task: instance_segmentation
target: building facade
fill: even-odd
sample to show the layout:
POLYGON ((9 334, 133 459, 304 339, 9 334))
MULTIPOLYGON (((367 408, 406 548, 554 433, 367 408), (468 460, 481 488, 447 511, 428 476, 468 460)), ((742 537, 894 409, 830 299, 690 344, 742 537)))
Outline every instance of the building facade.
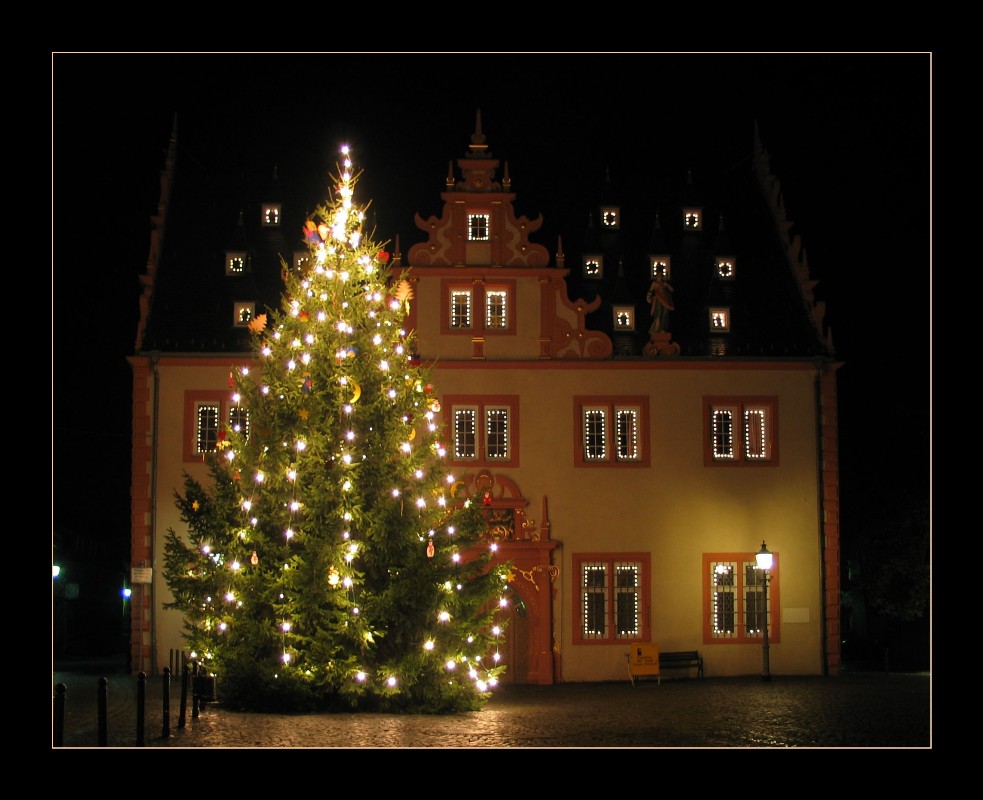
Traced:
MULTIPOLYGON (((838 675, 840 665, 836 359, 798 237, 790 233, 779 186, 756 135, 746 170, 704 188, 688 174, 678 190, 657 198, 643 238, 629 234, 616 192, 602 192, 573 253, 536 240, 543 220, 518 214, 507 163, 495 159, 482 131, 480 112, 464 156, 452 161, 432 216, 414 216, 420 238, 403 252, 398 236, 392 253, 393 275, 405 272, 413 293, 407 325, 418 333, 419 359, 432 365, 456 497, 482 502, 502 559, 512 561, 516 594, 508 634, 507 683, 626 680, 633 646, 653 643, 662 651, 698 650, 707 676, 753 675, 763 669, 763 652, 775 674, 838 675), (755 567, 755 554, 765 541, 775 560, 768 573, 755 567)), ((279 306, 280 262, 305 257, 296 211, 273 182, 253 192, 219 240, 196 238, 195 230, 221 230, 204 178, 178 164, 176 130, 163 172, 133 357, 133 530, 132 667, 153 674, 184 659, 181 613, 165 607, 171 598, 162 578, 164 533, 182 526, 173 498, 186 472, 205 480, 216 428, 228 420, 230 370, 251 360, 246 325, 255 314, 279 306)))

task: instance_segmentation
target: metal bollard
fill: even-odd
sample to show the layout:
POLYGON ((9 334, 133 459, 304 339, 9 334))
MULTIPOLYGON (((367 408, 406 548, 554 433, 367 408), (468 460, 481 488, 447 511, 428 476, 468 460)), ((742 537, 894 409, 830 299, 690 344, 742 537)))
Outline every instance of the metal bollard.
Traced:
POLYGON ((146 686, 146 676, 145 672, 140 672, 138 676, 137 691, 137 710, 136 733, 136 746, 140 747, 144 746, 145 738, 145 708, 146 686))
POLYGON ((165 667, 163 671, 162 682, 163 695, 162 724, 162 738, 167 738, 171 735, 170 724, 170 682, 171 674, 170 667, 165 667))
POLYGON ((192 720, 198 720, 199 716, 198 676, 199 666, 196 661, 193 666, 192 679, 192 720))
POLYGON ((190 667, 186 662, 183 667, 182 674, 181 694, 180 703, 180 711, 178 725, 179 728, 184 728, 186 725, 187 703, 188 686, 190 679, 190 667))
POLYGON ((98 679, 98 694, 97 698, 98 712, 98 746, 103 747, 108 746, 108 716, 107 712, 108 680, 104 676, 98 679))
POLYGON ((63 746, 64 736, 65 707, 67 687, 65 683, 60 683, 55 687, 54 718, 53 746, 58 747, 63 746))

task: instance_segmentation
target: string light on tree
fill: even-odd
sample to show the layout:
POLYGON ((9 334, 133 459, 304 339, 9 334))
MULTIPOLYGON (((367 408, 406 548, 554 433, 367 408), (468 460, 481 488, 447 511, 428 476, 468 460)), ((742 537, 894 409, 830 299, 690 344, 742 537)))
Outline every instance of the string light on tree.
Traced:
POLYGON ((249 415, 223 433, 223 457, 210 461, 210 485, 189 477, 178 502, 187 531, 167 531, 165 577, 188 624, 190 649, 209 653, 210 667, 240 707, 261 703, 286 710, 315 707, 376 710, 458 711, 479 709, 505 667, 500 658, 502 608, 497 601, 506 565, 495 566, 492 546, 485 542, 484 504, 467 502, 444 471, 438 391, 404 322, 413 298, 412 283, 392 265, 385 247, 364 234, 365 208, 356 202, 357 173, 346 147, 329 202, 316 207, 299 234, 309 249, 308 269, 282 264, 283 307, 256 313, 247 324, 260 368, 234 370, 230 381, 235 404, 249 415), (221 611, 204 597, 226 596, 221 625, 211 622, 221 611), (216 571, 214 565, 247 563, 251 567, 216 571), (411 485, 413 500, 404 505, 404 493, 411 485), (241 474, 255 476, 242 486, 241 474))

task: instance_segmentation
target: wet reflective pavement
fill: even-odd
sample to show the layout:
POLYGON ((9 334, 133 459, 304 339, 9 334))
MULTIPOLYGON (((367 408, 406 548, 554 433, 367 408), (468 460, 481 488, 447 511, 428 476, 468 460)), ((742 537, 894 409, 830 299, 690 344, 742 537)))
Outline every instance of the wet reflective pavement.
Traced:
POLYGON ((221 706, 221 682, 217 684, 218 701, 204 706, 194 718, 192 700, 188 697, 182 727, 180 679, 171 679, 165 724, 164 678, 148 677, 144 685, 143 743, 138 747, 138 677, 108 673, 97 665, 72 666, 72 671, 53 671, 52 749, 188 748, 882 748, 932 749, 932 682, 930 673, 846 672, 836 678, 776 676, 768 683, 758 677, 683 679, 644 682, 566 683, 549 686, 502 686, 496 689, 484 710, 453 715, 335 714, 283 715, 232 711, 221 706), (54 748, 55 686, 65 685, 62 747, 54 748), (98 704, 100 676, 106 678, 106 746, 100 747, 98 704))

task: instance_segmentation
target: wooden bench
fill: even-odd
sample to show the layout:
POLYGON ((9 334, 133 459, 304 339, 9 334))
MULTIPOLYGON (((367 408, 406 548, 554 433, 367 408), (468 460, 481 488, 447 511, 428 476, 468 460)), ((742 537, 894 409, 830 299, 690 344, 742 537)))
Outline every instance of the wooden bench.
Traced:
POLYGON ((703 667, 703 660, 698 651, 677 651, 675 652, 660 652, 658 656, 659 666, 660 670, 670 668, 697 668, 697 677, 704 678, 703 667))

